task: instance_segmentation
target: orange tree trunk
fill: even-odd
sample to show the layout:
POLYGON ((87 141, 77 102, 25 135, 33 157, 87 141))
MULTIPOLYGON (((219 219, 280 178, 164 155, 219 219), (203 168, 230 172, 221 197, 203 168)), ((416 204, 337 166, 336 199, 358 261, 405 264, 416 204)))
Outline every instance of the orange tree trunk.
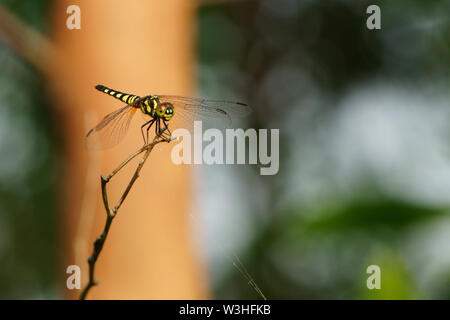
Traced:
MULTIPOLYGON (((55 91, 56 102, 61 108, 61 126, 64 131, 65 153, 65 175, 61 178, 64 190, 63 209, 66 254, 65 264, 79 264, 82 269, 82 287, 88 280, 86 257, 92 252, 92 241, 102 232, 105 216, 100 190, 100 174, 108 174, 128 155, 142 145, 142 139, 138 126, 133 126, 124 141, 114 148, 99 154, 89 155, 85 148, 84 137, 88 129, 105 115, 121 106, 120 102, 95 90, 95 84, 102 84, 121 91, 139 95, 164 93, 190 95, 193 88, 192 68, 194 61, 194 8, 190 0, 168 1, 117 0, 73 1, 54 1, 52 28, 52 38, 64 62, 51 77, 55 91), (66 29, 67 7, 74 4, 81 8, 81 30, 66 29)), ((150 156, 140 176, 118 213, 96 266, 96 278, 100 285, 91 289, 88 299, 201 299, 207 297, 205 276, 190 237, 188 213, 192 197, 189 167, 173 165, 170 159, 171 145, 159 143, 150 156)), ((138 162, 133 162, 130 166, 114 178, 108 186, 110 202, 116 202, 128 183, 138 162)), ((68 297, 77 298, 80 290, 66 290, 68 297)), ((141 115, 135 114, 135 124, 142 123, 141 115)))

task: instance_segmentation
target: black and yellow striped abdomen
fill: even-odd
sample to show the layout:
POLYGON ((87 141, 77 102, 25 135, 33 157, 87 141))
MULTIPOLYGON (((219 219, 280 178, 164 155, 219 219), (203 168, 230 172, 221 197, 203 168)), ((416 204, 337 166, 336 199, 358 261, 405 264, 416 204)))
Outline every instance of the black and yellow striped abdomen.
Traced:
POLYGON ((140 97, 132 94, 129 94, 117 91, 106 87, 102 85, 98 85, 94 87, 100 91, 104 93, 108 94, 116 98, 129 105, 133 105, 140 97))
POLYGON ((142 98, 136 95, 125 93, 106 87, 102 85, 97 85, 95 88, 100 91, 122 101, 122 102, 140 109, 143 113, 149 115, 153 117, 155 116, 155 111, 160 102, 158 96, 147 96, 142 98), (139 102, 136 104, 137 100, 139 102))

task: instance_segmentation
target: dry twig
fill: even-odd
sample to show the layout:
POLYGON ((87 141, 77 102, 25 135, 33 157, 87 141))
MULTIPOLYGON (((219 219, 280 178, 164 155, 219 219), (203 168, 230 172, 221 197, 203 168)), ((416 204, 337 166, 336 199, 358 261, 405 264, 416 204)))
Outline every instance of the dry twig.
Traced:
POLYGON ((145 162, 156 144, 163 142, 167 142, 167 141, 156 136, 151 143, 144 146, 132 154, 126 159, 114 170, 107 176, 101 176, 101 188, 104 206, 106 211, 106 220, 103 232, 101 234, 94 242, 93 252, 88 259, 89 269, 89 280, 87 284, 80 295, 80 300, 84 300, 92 287, 98 284, 94 277, 94 273, 96 262, 101 252, 108 235, 112 222, 124 200, 125 200, 134 183, 137 179, 142 168, 145 162), (135 172, 121 197, 112 210, 110 208, 108 200, 106 187, 109 181, 127 164, 133 159, 145 151, 145 153, 138 165, 135 172))

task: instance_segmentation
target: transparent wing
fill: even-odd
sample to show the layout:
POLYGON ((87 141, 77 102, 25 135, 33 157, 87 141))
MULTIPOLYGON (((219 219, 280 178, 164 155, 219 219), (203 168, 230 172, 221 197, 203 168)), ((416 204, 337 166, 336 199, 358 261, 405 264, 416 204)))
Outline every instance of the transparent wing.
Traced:
POLYGON ((173 104, 175 108, 175 117, 179 116, 190 122, 196 120, 213 119, 212 123, 225 127, 230 125, 234 119, 246 116, 250 114, 252 110, 248 105, 240 102, 234 102, 222 100, 218 100, 200 99, 182 96, 166 95, 158 95, 161 102, 169 102, 173 104))
POLYGON ((105 116, 100 123, 99 123, 86 134, 86 145, 89 150, 99 150, 113 147, 121 141, 127 133, 131 120, 137 109, 129 105, 127 105, 105 116))

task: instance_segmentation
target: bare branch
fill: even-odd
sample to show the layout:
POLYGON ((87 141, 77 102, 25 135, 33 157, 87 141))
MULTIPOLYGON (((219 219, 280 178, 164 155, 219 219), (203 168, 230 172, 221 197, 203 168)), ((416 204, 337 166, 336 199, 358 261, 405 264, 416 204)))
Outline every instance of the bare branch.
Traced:
POLYGON ((98 284, 94 277, 94 273, 96 262, 102 250, 110 229, 112 222, 118 211, 138 177, 142 168, 155 145, 162 142, 171 142, 156 136, 150 144, 146 145, 132 154, 126 159, 114 170, 107 177, 101 176, 101 188, 103 201, 106 213, 106 220, 104 229, 100 236, 95 240, 92 255, 88 258, 89 270, 89 280, 82 292, 80 296, 80 300, 84 300, 92 287, 98 284), (111 178, 116 174, 127 164, 133 159, 144 151, 146 152, 140 161, 130 181, 116 206, 111 211, 107 194, 107 185, 111 178))
POLYGON ((0 39, 4 41, 20 55, 27 59, 41 71, 47 75, 51 68, 55 68, 60 62, 60 57, 52 43, 44 36, 27 25, 17 17, 6 9, 4 6, 0 5, 0 39))

